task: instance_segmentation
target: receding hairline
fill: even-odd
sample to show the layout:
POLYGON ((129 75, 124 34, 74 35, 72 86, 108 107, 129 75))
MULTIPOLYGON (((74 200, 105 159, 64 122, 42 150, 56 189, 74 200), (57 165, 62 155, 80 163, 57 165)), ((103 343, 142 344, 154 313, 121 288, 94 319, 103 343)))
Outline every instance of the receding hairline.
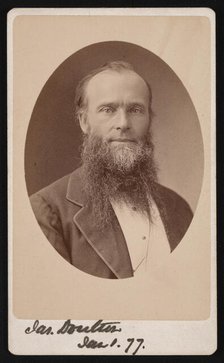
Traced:
POLYGON ((133 74, 135 75, 144 82, 145 85, 148 92, 149 100, 151 97, 151 89, 148 84, 143 77, 138 74, 134 69, 118 69, 120 70, 113 69, 109 69, 109 68, 101 71, 92 76, 85 84, 85 86, 83 90, 84 102, 87 106, 88 101, 87 96, 87 90, 89 85, 94 79, 103 74, 109 74, 114 73, 120 75, 118 74, 122 74, 122 75, 126 73, 129 74, 133 74))

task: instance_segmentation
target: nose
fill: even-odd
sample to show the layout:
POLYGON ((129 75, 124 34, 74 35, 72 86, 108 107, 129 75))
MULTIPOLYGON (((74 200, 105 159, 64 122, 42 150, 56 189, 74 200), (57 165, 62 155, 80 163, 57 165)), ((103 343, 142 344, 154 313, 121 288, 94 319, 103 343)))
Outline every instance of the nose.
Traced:
POLYGON ((130 128, 130 124, 129 121, 128 116, 125 110, 121 109, 120 111, 119 109, 119 112, 117 116, 116 129, 118 130, 122 130, 122 131, 126 130, 130 128))

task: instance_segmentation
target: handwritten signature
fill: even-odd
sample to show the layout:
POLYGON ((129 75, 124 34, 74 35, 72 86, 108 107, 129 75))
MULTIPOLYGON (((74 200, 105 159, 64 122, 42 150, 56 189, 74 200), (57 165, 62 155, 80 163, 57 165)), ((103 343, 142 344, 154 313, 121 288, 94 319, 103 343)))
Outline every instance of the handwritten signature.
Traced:
MULTIPOLYGON (((122 329, 117 327, 117 324, 120 324, 120 322, 103 322, 103 320, 99 320, 92 325, 90 326, 86 325, 76 325, 72 323, 70 319, 69 319, 67 320, 66 320, 61 328, 57 330, 57 334, 74 334, 75 332, 80 333, 97 333, 95 332, 102 333, 110 333, 121 332, 122 329)), ((25 333, 28 334, 34 333, 43 335, 44 334, 49 335, 49 334, 53 335, 54 334, 53 329, 51 326, 48 327, 44 325, 39 325, 39 320, 35 320, 35 321, 32 327, 28 327, 25 329, 25 333)))

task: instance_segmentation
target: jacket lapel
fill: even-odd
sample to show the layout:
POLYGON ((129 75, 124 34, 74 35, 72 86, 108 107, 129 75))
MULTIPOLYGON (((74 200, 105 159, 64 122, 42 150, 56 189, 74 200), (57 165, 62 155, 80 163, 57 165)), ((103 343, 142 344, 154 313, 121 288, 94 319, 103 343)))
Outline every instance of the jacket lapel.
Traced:
POLYGON ((167 205, 167 203, 166 199, 164 195, 164 191, 161 190, 162 186, 158 184, 157 183, 153 194, 153 198, 156 204, 159 211, 160 216, 164 226, 169 244, 170 248, 170 252, 172 252, 176 247, 180 239, 176 232, 177 227, 176 224, 171 221, 168 216, 168 208, 172 206, 167 205))
POLYGON ((71 174, 68 185, 66 198, 75 204, 80 206, 81 208, 73 217, 74 222, 89 244, 117 278, 125 278, 133 276, 133 272, 130 258, 126 242, 122 231, 118 221, 114 213, 114 223, 103 232, 101 232, 94 227, 95 215, 91 205, 84 205, 84 196, 82 193, 81 182, 83 182, 82 177, 82 169, 80 168, 71 174))

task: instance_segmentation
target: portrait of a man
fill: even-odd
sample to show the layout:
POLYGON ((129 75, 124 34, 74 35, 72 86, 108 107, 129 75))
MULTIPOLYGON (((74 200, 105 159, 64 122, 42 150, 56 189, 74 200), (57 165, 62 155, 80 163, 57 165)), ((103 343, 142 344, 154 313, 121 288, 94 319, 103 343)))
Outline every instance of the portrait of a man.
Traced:
POLYGON ((151 132, 151 125, 153 121, 152 100, 152 91, 148 82, 139 75, 130 63, 118 60, 110 62, 90 72, 78 84, 75 95, 75 115, 83 134, 83 142, 81 156, 81 166, 70 174, 65 176, 48 186, 33 194, 30 198, 34 213, 43 232, 54 248, 70 263, 82 271, 98 277, 114 279, 128 278, 147 273, 150 262, 154 257, 151 251, 158 251, 165 255, 173 253, 181 241, 191 222, 193 215, 188 203, 174 191, 159 184, 157 173, 157 167, 154 155, 154 147, 151 132))
POLYGON ((8 104, 8 262, 9 350, 12 354, 33 356, 48 355, 136 355, 149 356, 211 354, 216 350, 217 330, 216 252, 215 127, 215 14, 211 9, 148 8, 140 9, 122 8, 116 9, 80 8, 12 9, 8 14, 7 72, 8 104))

